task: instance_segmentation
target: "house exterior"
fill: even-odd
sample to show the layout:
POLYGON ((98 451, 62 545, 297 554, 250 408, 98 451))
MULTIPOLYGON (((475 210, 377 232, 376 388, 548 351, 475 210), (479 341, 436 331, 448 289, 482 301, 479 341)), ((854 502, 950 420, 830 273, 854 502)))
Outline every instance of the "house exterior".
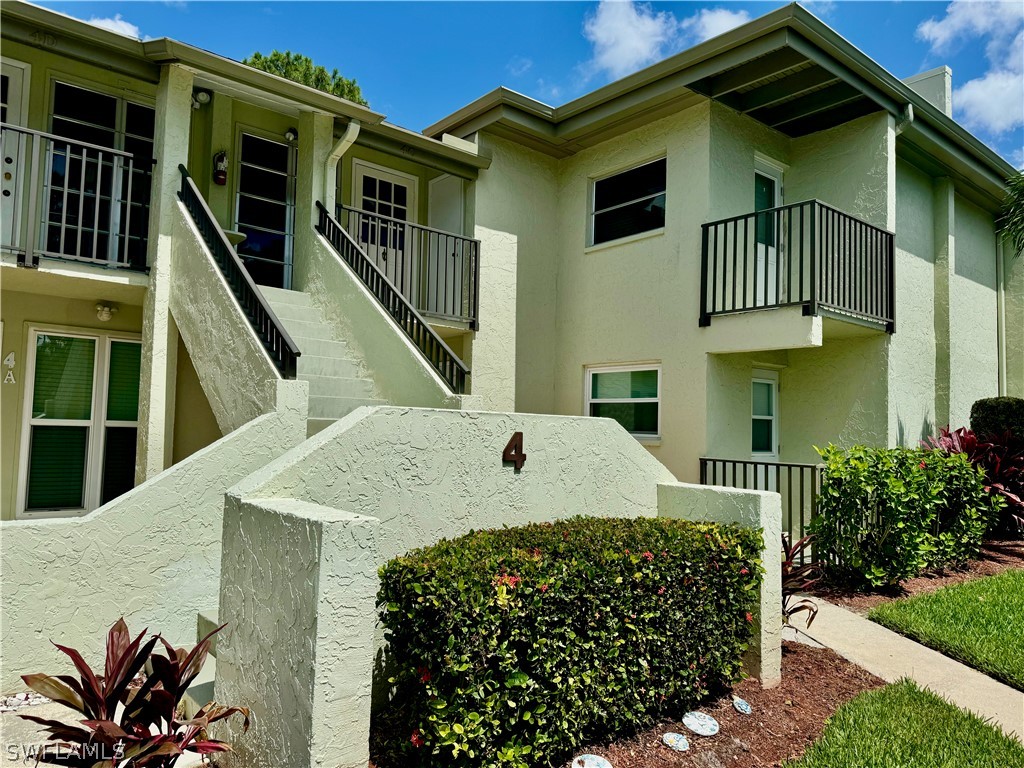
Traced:
MULTIPOLYGON (((391 124, 375 111, 168 39, 133 40, 15 0, 2 5, 3 139, 0 454, 5 659, 34 666, 39 636, 89 639, 97 623, 125 612, 179 640, 194 632, 196 613, 217 607, 225 492, 257 472, 268 488, 289 456, 334 456, 325 442, 353 426, 363 405, 614 419, 662 463, 648 476, 777 490, 793 531, 809 518, 816 444, 912 444, 941 425, 966 423, 972 401, 995 394, 1024 395, 1024 263, 1000 243, 994 223, 1012 167, 950 119, 948 69, 900 82, 797 5, 791 5, 556 109, 500 88, 418 134, 391 124), (131 564, 107 570, 107 552, 132 552, 131 564)), ((604 454, 558 420, 559 455, 604 454)), ((353 498, 366 499, 383 476, 353 484, 353 498)), ((408 437, 416 451, 431 451, 429 440, 408 437)), ((629 482, 618 469, 606 481, 629 482)))

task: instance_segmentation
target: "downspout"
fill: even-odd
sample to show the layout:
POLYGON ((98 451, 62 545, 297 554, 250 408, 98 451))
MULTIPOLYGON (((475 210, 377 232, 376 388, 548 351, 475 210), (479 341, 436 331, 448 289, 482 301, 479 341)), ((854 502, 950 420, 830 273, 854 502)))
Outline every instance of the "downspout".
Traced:
POLYGON ((1005 326, 1005 258, 1004 237, 997 231, 996 254, 996 273, 997 289, 996 293, 997 307, 997 354, 998 376, 998 396, 1006 396, 1006 349, 1005 326))
POLYGON ((337 167, 340 160, 355 142, 359 134, 361 125, 357 119, 350 119, 344 132, 332 148, 325 162, 324 187, 324 192, 323 196, 325 204, 330 208, 330 202, 336 199, 337 179, 337 167))

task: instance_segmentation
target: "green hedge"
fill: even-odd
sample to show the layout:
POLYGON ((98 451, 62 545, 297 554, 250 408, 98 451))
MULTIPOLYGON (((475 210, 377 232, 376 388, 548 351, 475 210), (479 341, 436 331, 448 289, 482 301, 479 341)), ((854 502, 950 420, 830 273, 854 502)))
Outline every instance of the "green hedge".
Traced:
POLYGON ((978 400, 972 405, 970 417, 971 429, 980 437, 984 439, 993 437, 1000 438, 1009 431, 1017 441, 1024 442, 1024 399, 1011 397, 994 397, 978 400))
POLYGON ((858 586, 878 587, 895 584, 932 568, 963 563, 977 556, 985 530, 998 512, 999 503, 984 490, 985 470, 972 464, 965 454, 949 454, 921 449, 876 449, 860 446, 845 450, 831 446, 819 451, 825 464, 817 517, 811 528, 815 535, 816 557, 821 559, 828 575, 834 580, 858 586))
POLYGON ((388 761, 401 766, 539 766, 566 760, 577 745, 632 731, 698 700, 714 687, 738 678, 742 652, 747 648, 761 576, 760 531, 663 519, 573 519, 556 523, 474 533, 393 559, 381 569, 379 605, 388 643, 388 663, 394 687, 389 709, 377 719, 375 730, 385 740, 376 750, 388 761))

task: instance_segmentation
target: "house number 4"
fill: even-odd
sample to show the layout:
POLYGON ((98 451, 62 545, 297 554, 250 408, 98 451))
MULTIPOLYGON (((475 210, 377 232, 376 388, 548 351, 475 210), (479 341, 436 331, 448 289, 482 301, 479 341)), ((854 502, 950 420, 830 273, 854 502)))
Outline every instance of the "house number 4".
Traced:
POLYGON ((525 462, 527 457, 523 449, 523 433, 520 431, 514 433, 512 437, 504 449, 502 455, 502 462, 514 463, 516 472, 520 470, 525 462))

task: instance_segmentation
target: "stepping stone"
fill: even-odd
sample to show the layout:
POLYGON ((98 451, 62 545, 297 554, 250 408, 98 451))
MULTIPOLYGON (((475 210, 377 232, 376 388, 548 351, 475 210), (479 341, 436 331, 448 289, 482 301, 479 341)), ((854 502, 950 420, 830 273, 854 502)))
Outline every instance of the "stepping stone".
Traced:
POLYGON ((683 752, 689 750, 689 743, 686 737, 681 734, 673 732, 668 732, 663 735, 662 740, 665 745, 676 751, 683 752))
POLYGON ((575 758, 572 763, 572 768, 612 768, 611 763, 603 757, 591 754, 585 754, 575 758))
POLYGON ((742 714, 747 715, 752 714, 752 707, 748 702, 741 698, 733 696, 733 705, 735 710, 742 714))
POLYGON ((719 731, 719 724, 713 717, 703 712, 692 711, 685 714, 682 719, 683 724, 690 730, 698 735, 705 736, 715 736, 719 731))

